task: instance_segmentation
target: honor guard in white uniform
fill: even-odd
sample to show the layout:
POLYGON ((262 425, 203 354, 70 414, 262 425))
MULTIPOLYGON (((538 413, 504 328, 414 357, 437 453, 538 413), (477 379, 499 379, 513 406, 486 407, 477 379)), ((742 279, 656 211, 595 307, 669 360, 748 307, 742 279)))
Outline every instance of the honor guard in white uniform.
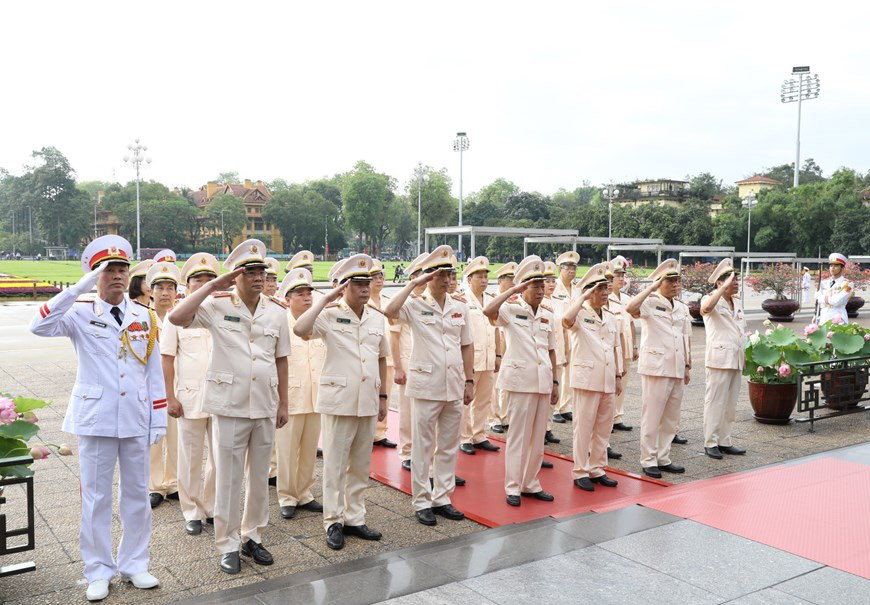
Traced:
MULTIPOLYGON (((165 437, 158 443, 151 446, 149 468, 149 497, 152 508, 156 507, 166 498, 175 500, 179 499, 177 480, 178 468, 178 433, 176 417, 168 416, 165 437)), ((168 260, 153 263, 146 276, 146 280, 152 292, 152 306, 158 319, 158 343, 164 327, 166 315, 174 306, 181 275, 176 263, 168 260)), ((166 390, 168 396, 172 390, 166 390)))
POLYGON ((287 321, 291 332, 292 353, 289 359, 289 419, 286 425, 275 432, 278 455, 277 476, 277 492, 280 511, 283 518, 292 519, 298 509, 323 513, 323 507, 314 497, 312 490, 315 480, 315 463, 321 428, 321 415, 315 411, 321 373, 326 353, 326 347, 322 339, 303 339, 292 332, 297 320, 312 304, 312 275, 307 269, 300 268, 289 271, 282 282, 278 294, 288 305, 287 321))
POLYGON ((844 254, 834 253, 829 256, 829 264, 830 278, 822 281, 821 287, 816 294, 816 300, 818 309, 815 321, 820 325, 832 320, 848 325, 848 315, 845 306, 854 294, 854 284, 845 277, 844 272, 848 259, 844 254))
MULTIPOLYGON (((556 263, 559 268, 559 277, 557 281, 556 288, 552 296, 554 303, 564 309, 571 301, 574 291, 573 283, 576 276, 577 268, 580 258, 578 253, 574 251, 567 251, 558 256, 556 263)), ((572 422, 573 394, 570 383, 571 369, 571 349, 568 343, 568 335, 566 331, 563 335, 564 341, 561 346, 565 353, 565 360, 562 365, 559 374, 561 378, 559 400, 553 415, 553 421, 559 423, 572 422)))
MULTIPOLYGON (((638 359, 638 353, 635 346, 636 331, 632 317, 624 310, 630 299, 622 290, 625 284, 625 276, 628 266, 628 261, 620 255, 611 260, 608 264, 608 278, 611 284, 610 293, 607 300, 606 308, 611 311, 617 321, 621 333, 622 369, 622 389, 614 398, 614 421, 613 430, 630 431, 634 428, 624 422, 624 403, 626 391, 633 361, 638 359)), ((612 452, 608 452, 610 457, 621 458, 621 453, 613 457, 612 452)))
POLYGON ((39 336, 65 336, 71 340, 78 357, 77 373, 62 429, 78 436, 81 497, 80 549, 88 585, 86 596, 91 601, 104 599, 108 594, 110 581, 118 572, 138 588, 153 588, 160 582, 148 572, 148 544, 152 528, 147 488, 148 464, 148 446, 164 437, 166 423, 166 400, 159 354, 153 354, 157 343, 156 315, 150 310, 132 302, 125 295, 129 281, 128 273, 132 251, 130 244, 120 236, 108 235, 93 240, 82 253, 83 278, 42 305, 30 325, 31 332, 39 336), (124 532, 115 559, 113 555, 112 522, 113 478, 116 465, 120 470, 119 509, 124 532), (77 297, 89 293, 96 284, 97 298, 75 304, 77 297))
POLYGON ((272 565, 272 556, 262 545, 261 538, 269 518, 268 469, 275 431, 287 422, 288 358, 291 348, 285 304, 264 295, 266 247, 260 240, 245 240, 231 252, 223 264, 230 271, 207 283, 184 299, 169 316, 170 321, 181 327, 209 329, 212 339, 212 353, 206 377, 203 411, 211 414, 216 473, 215 524, 215 544, 221 554, 220 569, 231 574, 240 572, 239 551, 261 565, 272 565), (246 478, 244 515, 240 518, 241 483, 246 478), (221 291, 234 284, 235 292, 221 291))
MULTIPOLYGON (((493 399, 491 429, 495 433, 502 434, 507 431, 509 422, 509 412, 507 408, 507 397, 498 386, 496 381, 493 399)), ((503 265, 496 272, 496 276, 499 293, 503 293, 514 286, 514 275, 517 268, 517 263, 512 261, 503 265)), ((505 351, 506 343, 503 330, 499 330, 501 338, 496 353, 497 358, 502 359, 505 351)))
POLYGON ((544 456, 544 436, 551 405, 555 405, 559 392, 555 366, 554 315, 543 304, 544 263, 538 256, 532 255, 523 259, 516 269, 514 280, 515 286, 497 296, 485 306, 484 313, 488 319, 502 329, 506 340, 506 349, 496 385, 505 393, 510 418, 505 460, 505 487, 507 503, 512 506, 521 506, 521 495, 544 501, 553 501, 554 497, 543 489, 538 479, 544 456))
POLYGON ((687 347, 689 325, 688 306, 676 299, 680 284, 680 275, 677 261, 670 258, 659 265, 650 276, 651 284, 630 300, 625 309, 633 317, 642 322, 638 370, 642 383, 641 452, 641 465, 646 475, 661 479, 661 472, 680 473, 686 472, 683 467, 672 463, 670 456, 671 445, 679 424, 681 403, 684 387, 689 382, 691 359, 687 347))
MULTIPOLYGON (((411 357, 412 343, 412 335, 409 325, 389 320, 389 334, 391 357, 394 369, 394 382, 398 387, 399 399, 398 403, 399 429, 398 455, 403 469, 407 471, 411 471, 412 435, 412 423, 411 398, 406 391, 407 379, 406 371, 411 357)), ((419 276, 422 272, 419 265, 420 261, 427 257, 429 253, 421 253, 405 268, 409 281, 419 276)), ((414 290, 412 296, 420 296, 424 293, 427 285, 423 284, 414 290)))
POLYGON ((375 424, 387 414, 387 396, 380 387, 386 382, 386 360, 389 350, 382 314, 367 305, 370 294, 372 258, 364 254, 357 254, 339 262, 334 274, 339 285, 314 303, 311 308, 298 318, 293 330, 298 337, 322 339, 326 345, 326 355, 321 374, 315 410, 321 414, 323 453, 323 491, 324 525, 327 535, 327 546, 335 551, 343 548, 346 534, 369 540, 379 540, 383 534, 366 526, 365 492, 367 488, 375 424))
MULTIPOLYGON (((215 473, 211 415, 203 411, 207 371, 212 352, 212 336, 205 328, 181 328, 166 320, 162 327, 160 345, 170 418, 176 419, 178 432, 178 491, 181 509, 185 522, 185 531, 190 535, 201 535, 203 520, 213 523, 215 491, 215 473), (203 468, 204 444, 208 444, 204 470, 203 468)), ((220 264, 213 255, 201 252, 192 255, 181 268, 181 280, 191 294, 219 275, 220 264)))
POLYGON ((715 290, 701 299, 701 313, 704 321, 706 336, 705 365, 704 446, 706 455, 715 459, 722 459, 723 454, 740 455, 745 454, 745 450, 733 446, 731 433, 745 360, 744 351, 746 325, 742 303, 738 295, 739 283, 730 257, 722 260, 707 280, 716 286, 715 290))
POLYGON ((280 265, 276 259, 272 257, 265 257, 266 264, 267 262, 265 283, 263 293, 267 296, 271 297, 276 295, 278 288, 278 277, 280 269, 280 265))
POLYGON ((469 261, 465 268, 465 274, 467 286, 465 294, 456 298, 468 306, 474 344, 474 376, 473 397, 469 406, 463 408, 460 449, 464 454, 474 455, 478 449, 486 451, 499 451, 500 447, 491 443, 486 437, 486 424, 490 416, 494 392, 495 374, 499 368, 501 359, 497 355, 499 336, 499 331, 483 314, 483 306, 494 297, 485 291, 488 285, 489 261, 485 256, 479 256, 469 261))
MULTIPOLYGON (((566 346, 569 344, 561 321, 565 306, 565 300, 558 300, 553 298, 559 273, 559 269, 555 263, 547 261, 544 265, 544 304, 553 310, 554 318, 554 332, 557 375, 561 376, 566 360, 566 346)), ((556 437, 552 431, 553 425, 553 416, 548 416, 547 430, 545 434, 545 444, 557 444, 561 442, 560 438, 556 437)), ((545 462, 545 468, 551 463, 545 462)))
POLYGON ((173 250, 169 249, 164 249, 155 254, 153 258, 155 263, 159 263, 163 262, 168 263, 176 263, 177 259, 177 255, 173 250))
POLYGON ((622 356, 619 322, 606 306, 609 290, 606 275, 607 263, 599 263, 590 268, 577 284, 579 294, 565 310, 562 323, 569 333, 571 348, 571 381, 574 398, 573 443, 574 468, 572 474, 575 486, 585 491, 594 491, 596 483, 605 487, 616 487, 618 482, 605 474, 608 440, 612 429, 614 397, 621 391, 622 356))
MULTIPOLYGON (((370 297, 367 304, 380 312, 391 298, 382 294, 385 278, 384 266, 378 259, 372 259, 372 277, 370 297)), ((373 445, 388 448, 396 448, 397 444, 387 439, 388 422, 389 415, 377 422, 373 445)), ((394 369, 392 355, 387 355, 387 372, 386 383, 381 388, 388 396, 387 407, 390 408, 390 398, 392 394, 394 381, 394 369)), ((385 318, 385 330, 389 331, 389 324, 385 318)))
POLYGON ((471 402, 473 383, 473 338, 467 305, 448 295, 449 275, 454 271, 451 246, 443 245, 433 250, 419 265, 424 274, 410 282, 394 296, 384 311, 387 317, 409 325, 414 336, 408 371, 406 391, 412 399, 412 502, 417 520, 424 525, 436 525, 436 514, 452 520, 463 520, 464 514, 453 507, 449 499, 455 488, 455 467, 459 444, 462 406, 471 402), (421 296, 409 298, 414 288, 428 283, 427 291, 421 296), (432 487, 429 481, 430 467, 432 471, 432 487))

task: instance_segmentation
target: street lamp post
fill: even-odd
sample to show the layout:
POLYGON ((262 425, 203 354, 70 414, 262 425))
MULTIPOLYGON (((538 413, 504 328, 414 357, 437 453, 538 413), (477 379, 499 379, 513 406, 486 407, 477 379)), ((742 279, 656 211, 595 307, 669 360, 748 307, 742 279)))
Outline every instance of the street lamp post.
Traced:
POLYGON ((141 260, 141 248, 140 225, 141 221, 140 214, 140 168, 143 163, 150 164, 152 160, 150 157, 144 157, 147 150, 147 146, 141 145, 140 140, 136 138, 133 145, 127 145, 132 154, 124 157, 124 161, 134 167, 136 172, 136 256, 137 260, 141 260))
POLYGON ((798 102, 796 150, 796 155, 793 180, 793 186, 797 187, 799 183, 801 108, 802 101, 818 98, 820 89, 820 83, 818 74, 809 75, 809 66, 793 67, 792 76, 796 75, 799 77, 784 80, 781 89, 781 103, 786 103, 798 102))
MULTIPOLYGON (((459 226, 463 226, 463 152, 469 149, 470 143, 468 138, 465 132, 458 132, 454 141, 454 151, 458 151, 460 155, 460 168, 459 191, 459 226)), ((461 232, 458 236, 458 254, 461 261, 462 258, 462 237, 461 232)))
POLYGON ((758 202, 754 194, 751 194, 742 199, 742 206, 748 209, 747 247, 747 274, 750 266, 749 252, 750 254, 751 232, 751 209, 756 206, 758 202))
POLYGON ((602 196, 608 200, 608 238, 612 238, 612 203, 614 199, 618 198, 619 194, 619 190, 612 182, 611 184, 606 185, 602 191, 602 196))

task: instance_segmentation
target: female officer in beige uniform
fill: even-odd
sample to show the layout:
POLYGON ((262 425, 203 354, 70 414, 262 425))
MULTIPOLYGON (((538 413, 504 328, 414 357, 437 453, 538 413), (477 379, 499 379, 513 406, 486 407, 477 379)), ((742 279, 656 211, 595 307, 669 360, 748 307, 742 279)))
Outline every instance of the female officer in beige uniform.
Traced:
MULTIPOLYGON (((385 274, 383 264, 378 259, 373 259, 371 290, 368 305, 381 312, 391 297, 381 294, 385 283, 385 274)), ((388 448, 396 448, 397 444, 387 438, 389 416, 377 422, 373 445, 388 448)), ((387 405, 389 409, 390 398, 393 390, 394 378, 394 367, 391 355, 387 355, 387 373, 386 382, 382 387, 382 391, 388 395, 387 405)), ((385 318, 385 330, 389 327, 385 318)))
POLYGON ((737 296, 739 285, 730 257, 722 260, 707 281, 716 285, 716 290, 701 299, 701 308, 706 334, 705 365, 704 447, 706 455, 715 459, 722 459, 722 454, 741 455, 746 451, 732 445, 731 434, 744 364, 744 336, 746 328, 741 299, 737 296))
POLYGON ((651 284, 629 301, 626 310, 632 317, 641 320, 642 327, 638 370, 642 382, 641 465, 645 474, 660 479, 661 472, 680 473, 686 472, 683 467, 672 463, 670 456, 671 445, 679 423, 681 403, 684 387, 689 381, 691 362, 686 346, 687 306, 675 298, 679 286, 680 276, 676 259, 668 259, 659 265, 650 276, 651 284))
POLYGON ((495 324, 504 330, 507 345, 497 382, 506 397, 510 418, 505 460, 505 489, 509 506, 521 506, 520 495, 531 497, 550 502, 555 498, 543 489, 537 477, 544 458, 544 436, 551 405, 555 405, 558 395, 554 347, 553 314, 542 306, 543 292, 544 262, 537 255, 525 257, 517 268, 514 279, 515 286, 495 297, 484 309, 484 314, 495 324), (517 293, 523 296, 513 298, 517 293))
MULTIPOLYGON (((492 424, 491 429, 493 432, 501 434, 507 431, 509 426, 509 412, 507 408, 506 396, 496 384, 493 400, 492 413, 492 424)), ((510 262, 505 264, 496 271, 496 275, 499 293, 505 292, 513 287, 513 279, 518 264, 514 262, 510 262)), ((501 338, 496 352, 497 358, 503 358, 506 342, 501 338)), ((499 335, 504 335, 501 331, 499 335)))
MULTIPOLYGON (((552 296, 554 303, 562 309, 570 304, 574 291, 573 282, 576 276, 577 268, 580 258, 578 253, 573 250, 560 254, 556 261, 559 268, 559 276, 552 296)), ((572 420, 573 396, 570 383, 571 349, 568 343, 568 333, 562 333, 563 340, 562 349, 564 353, 565 359, 557 375, 561 376, 560 394, 559 401, 553 415, 553 421, 557 423, 564 423, 572 420)))

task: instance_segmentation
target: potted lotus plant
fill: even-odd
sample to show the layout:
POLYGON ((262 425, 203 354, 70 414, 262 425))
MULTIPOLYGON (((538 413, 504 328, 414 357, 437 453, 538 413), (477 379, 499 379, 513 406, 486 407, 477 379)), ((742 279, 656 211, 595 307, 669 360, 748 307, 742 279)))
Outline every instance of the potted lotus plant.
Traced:
POLYGON ((773 263, 765 265, 761 272, 746 278, 746 283, 757 293, 773 292, 774 298, 763 300, 762 307, 768 313, 769 319, 775 322, 793 322, 795 312, 799 309, 800 305, 797 300, 787 298, 787 292, 793 296, 796 294, 797 272, 792 266, 784 263, 773 263))
POLYGON ((697 294, 697 298, 689 301, 688 305, 690 314, 692 318, 692 324, 696 326, 704 326, 703 319, 701 312, 701 298, 710 293, 715 289, 715 285, 708 282, 709 275, 715 270, 717 263, 708 263, 694 262, 696 263, 683 265, 681 269, 681 283, 683 291, 689 292, 697 294))
POLYGON ((845 324, 841 317, 837 316, 823 325, 809 324, 804 331, 806 342, 811 345, 813 360, 830 361, 837 362, 828 366, 830 370, 822 373, 820 386, 827 406, 836 409, 843 409, 857 405, 867 388, 867 374, 859 368, 868 365, 868 360, 858 358, 870 356, 870 331, 856 323, 845 324))
MULTIPOLYGON (((35 460, 48 457, 53 449, 60 455, 69 455, 73 452, 67 444, 48 444, 31 446, 27 443, 39 433, 38 419, 34 411, 48 405, 44 400, 21 397, 14 397, 5 393, 0 395, 0 459, 29 456, 35 460)), ((15 465, 17 466, 0 467, 0 478, 13 477, 23 478, 32 476, 35 472, 27 465, 15 465)))

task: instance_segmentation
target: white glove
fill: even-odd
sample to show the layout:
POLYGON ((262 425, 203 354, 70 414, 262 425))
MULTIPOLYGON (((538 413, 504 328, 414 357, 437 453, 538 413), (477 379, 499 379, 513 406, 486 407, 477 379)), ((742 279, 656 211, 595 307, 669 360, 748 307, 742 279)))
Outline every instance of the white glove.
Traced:
POLYGON ((98 267, 86 274, 75 284, 67 289, 77 297, 90 292, 96 284, 100 273, 108 266, 109 262, 104 262, 96 266, 98 267))
POLYGON ((154 445, 160 442, 160 440, 164 437, 165 433, 165 428, 156 428, 150 430, 149 437, 149 444, 154 445))

